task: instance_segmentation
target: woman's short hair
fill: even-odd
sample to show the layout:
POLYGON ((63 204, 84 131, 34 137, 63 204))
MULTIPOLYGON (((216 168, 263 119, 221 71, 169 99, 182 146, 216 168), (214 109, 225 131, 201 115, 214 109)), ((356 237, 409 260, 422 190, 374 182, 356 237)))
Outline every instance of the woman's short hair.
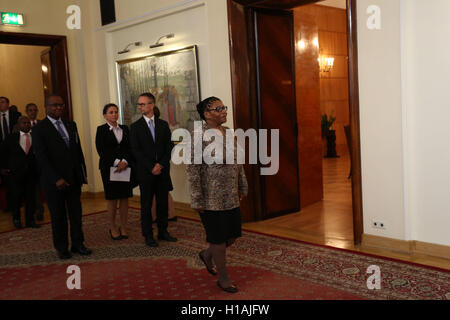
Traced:
POLYGON ((119 109, 117 105, 113 103, 108 103, 110 104, 106 104, 103 109, 103 115, 105 115, 110 107, 113 107, 117 108, 118 111, 119 109))
POLYGON ((197 110, 202 120, 206 120, 204 116, 204 113, 207 108, 211 107, 213 103, 220 100, 219 98, 212 96, 210 97, 205 99, 198 104, 197 105, 197 110))

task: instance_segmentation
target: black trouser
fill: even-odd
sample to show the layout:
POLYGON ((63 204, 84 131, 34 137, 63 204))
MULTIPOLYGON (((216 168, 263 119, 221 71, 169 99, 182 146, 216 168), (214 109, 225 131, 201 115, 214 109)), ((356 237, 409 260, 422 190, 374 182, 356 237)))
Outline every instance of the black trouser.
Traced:
POLYGON ((45 190, 48 208, 50 212, 54 247, 58 252, 66 251, 68 248, 68 223, 67 216, 69 217, 70 227, 70 234, 72 247, 78 247, 84 243, 84 236, 82 230, 82 210, 80 198, 81 194, 81 186, 77 185, 72 185, 65 190, 59 191, 56 187, 50 186, 46 186, 45 190))
POLYGON ((10 178, 9 184, 11 195, 11 208, 13 212, 13 219, 21 221, 21 214, 20 209, 23 198, 25 201, 25 209, 26 225, 28 226, 34 223, 34 215, 36 207, 35 194, 36 187, 37 183, 36 177, 31 175, 19 176, 21 177, 12 175, 10 178))
POLYGON ((141 210, 141 221, 142 233, 144 237, 150 236, 153 237, 152 222, 152 216, 151 212, 153 197, 156 194, 156 212, 158 232, 161 233, 167 231, 168 223, 168 191, 163 181, 161 176, 152 176, 145 180, 140 182, 139 186, 140 188, 141 210))

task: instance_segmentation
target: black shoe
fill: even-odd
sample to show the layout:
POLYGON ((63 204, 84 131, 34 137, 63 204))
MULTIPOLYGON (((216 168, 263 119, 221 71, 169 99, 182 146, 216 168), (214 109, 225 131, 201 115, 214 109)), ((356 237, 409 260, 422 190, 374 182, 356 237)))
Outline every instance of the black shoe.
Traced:
POLYGON ((80 247, 72 247, 71 250, 74 253, 79 253, 81 255, 90 255, 92 252, 93 251, 87 248, 83 245, 78 246, 80 247))
POLYGON ((175 216, 171 218, 168 218, 168 221, 176 222, 177 220, 177 216, 175 216))
POLYGON ((127 235, 122 235, 122 232, 120 226, 119 229, 121 239, 127 239, 130 237, 127 235))
POLYGON ((109 229, 109 232, 112 240, 121 240, 122 238, 122 236, 120 235, 116 237, 113 236, 112 233, 111 229, 109 229))
POLYGON ((13 219, 13 223, 15 227, 15 228, 19 229, 22 228, 21 220, 17 219, 13 219))
POLYGON ((177 238, 173 237, 166 231, 165 232, 159 233, 158 236, 158 240, 162 240, 170 242, 176 242, 177 240, 177 238))
POLYGON ((236 293, 238 292, 238 288, 236 286, 232 285, 229 287, 224 287, 219 283, 221 282, 217 281, 217 284, 219 288, 226 292, 231 293, 236 293))
POLYGON ((65 260, 70 259, 72 256, 70 252, 66 250, 67 251, 59 251, 57 252, 60 259, 65 260))
POLYGON ((40 228, 42 227, 34 222, 31 223, 26 225, 26 227, 35 229, 40 228))
POLYGON ((217 276, 217 270, 215 266, 211 266, 213 267, 209 268, 206 261, 203 256, 203 254, 205 250, 204 250, 200 252, 199 253, 199 257, 200 259, 204 264, 207 270, 210 274, 215 276, 216 274, 217 276))
POLYGON ((159 245, 153 238, 153 236, 147 236, 145 242, 147 246, 152 247, 158 247, 159 245))

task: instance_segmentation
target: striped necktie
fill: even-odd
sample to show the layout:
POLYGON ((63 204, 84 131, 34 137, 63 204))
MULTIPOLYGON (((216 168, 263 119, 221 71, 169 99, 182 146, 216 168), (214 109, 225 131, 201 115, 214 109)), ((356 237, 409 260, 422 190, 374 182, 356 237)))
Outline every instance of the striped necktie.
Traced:
POLYGON ((66 134, 62 128, 61 124, 61 120, 57 120, 56 122, 57 130, 61 136, 68 148, 69 148, 70 144, 69 143, 69 138, 66 134))

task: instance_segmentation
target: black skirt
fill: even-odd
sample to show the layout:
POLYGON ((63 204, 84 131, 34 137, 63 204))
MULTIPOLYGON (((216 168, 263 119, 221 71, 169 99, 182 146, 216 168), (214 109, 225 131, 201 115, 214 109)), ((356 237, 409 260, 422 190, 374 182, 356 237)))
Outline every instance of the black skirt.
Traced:
POLYGON ((227 240, 235 238, 241 237, 242 233, 241 231, 242 223, 240 208, 238 207, 230 210, 220 211, 210 211, 206 210, 200 215, 206 234, 206 240, 208 243, 217 244, 225 243, 227 240))
POLYGON ((133 196, 133 191, 132 182, 128 182, 110 181, 109 174, 111 173, 102 170, 101 174, 104 187, 105 197, 106 200, 116 200, 120 199, 129 198, 133 196))

